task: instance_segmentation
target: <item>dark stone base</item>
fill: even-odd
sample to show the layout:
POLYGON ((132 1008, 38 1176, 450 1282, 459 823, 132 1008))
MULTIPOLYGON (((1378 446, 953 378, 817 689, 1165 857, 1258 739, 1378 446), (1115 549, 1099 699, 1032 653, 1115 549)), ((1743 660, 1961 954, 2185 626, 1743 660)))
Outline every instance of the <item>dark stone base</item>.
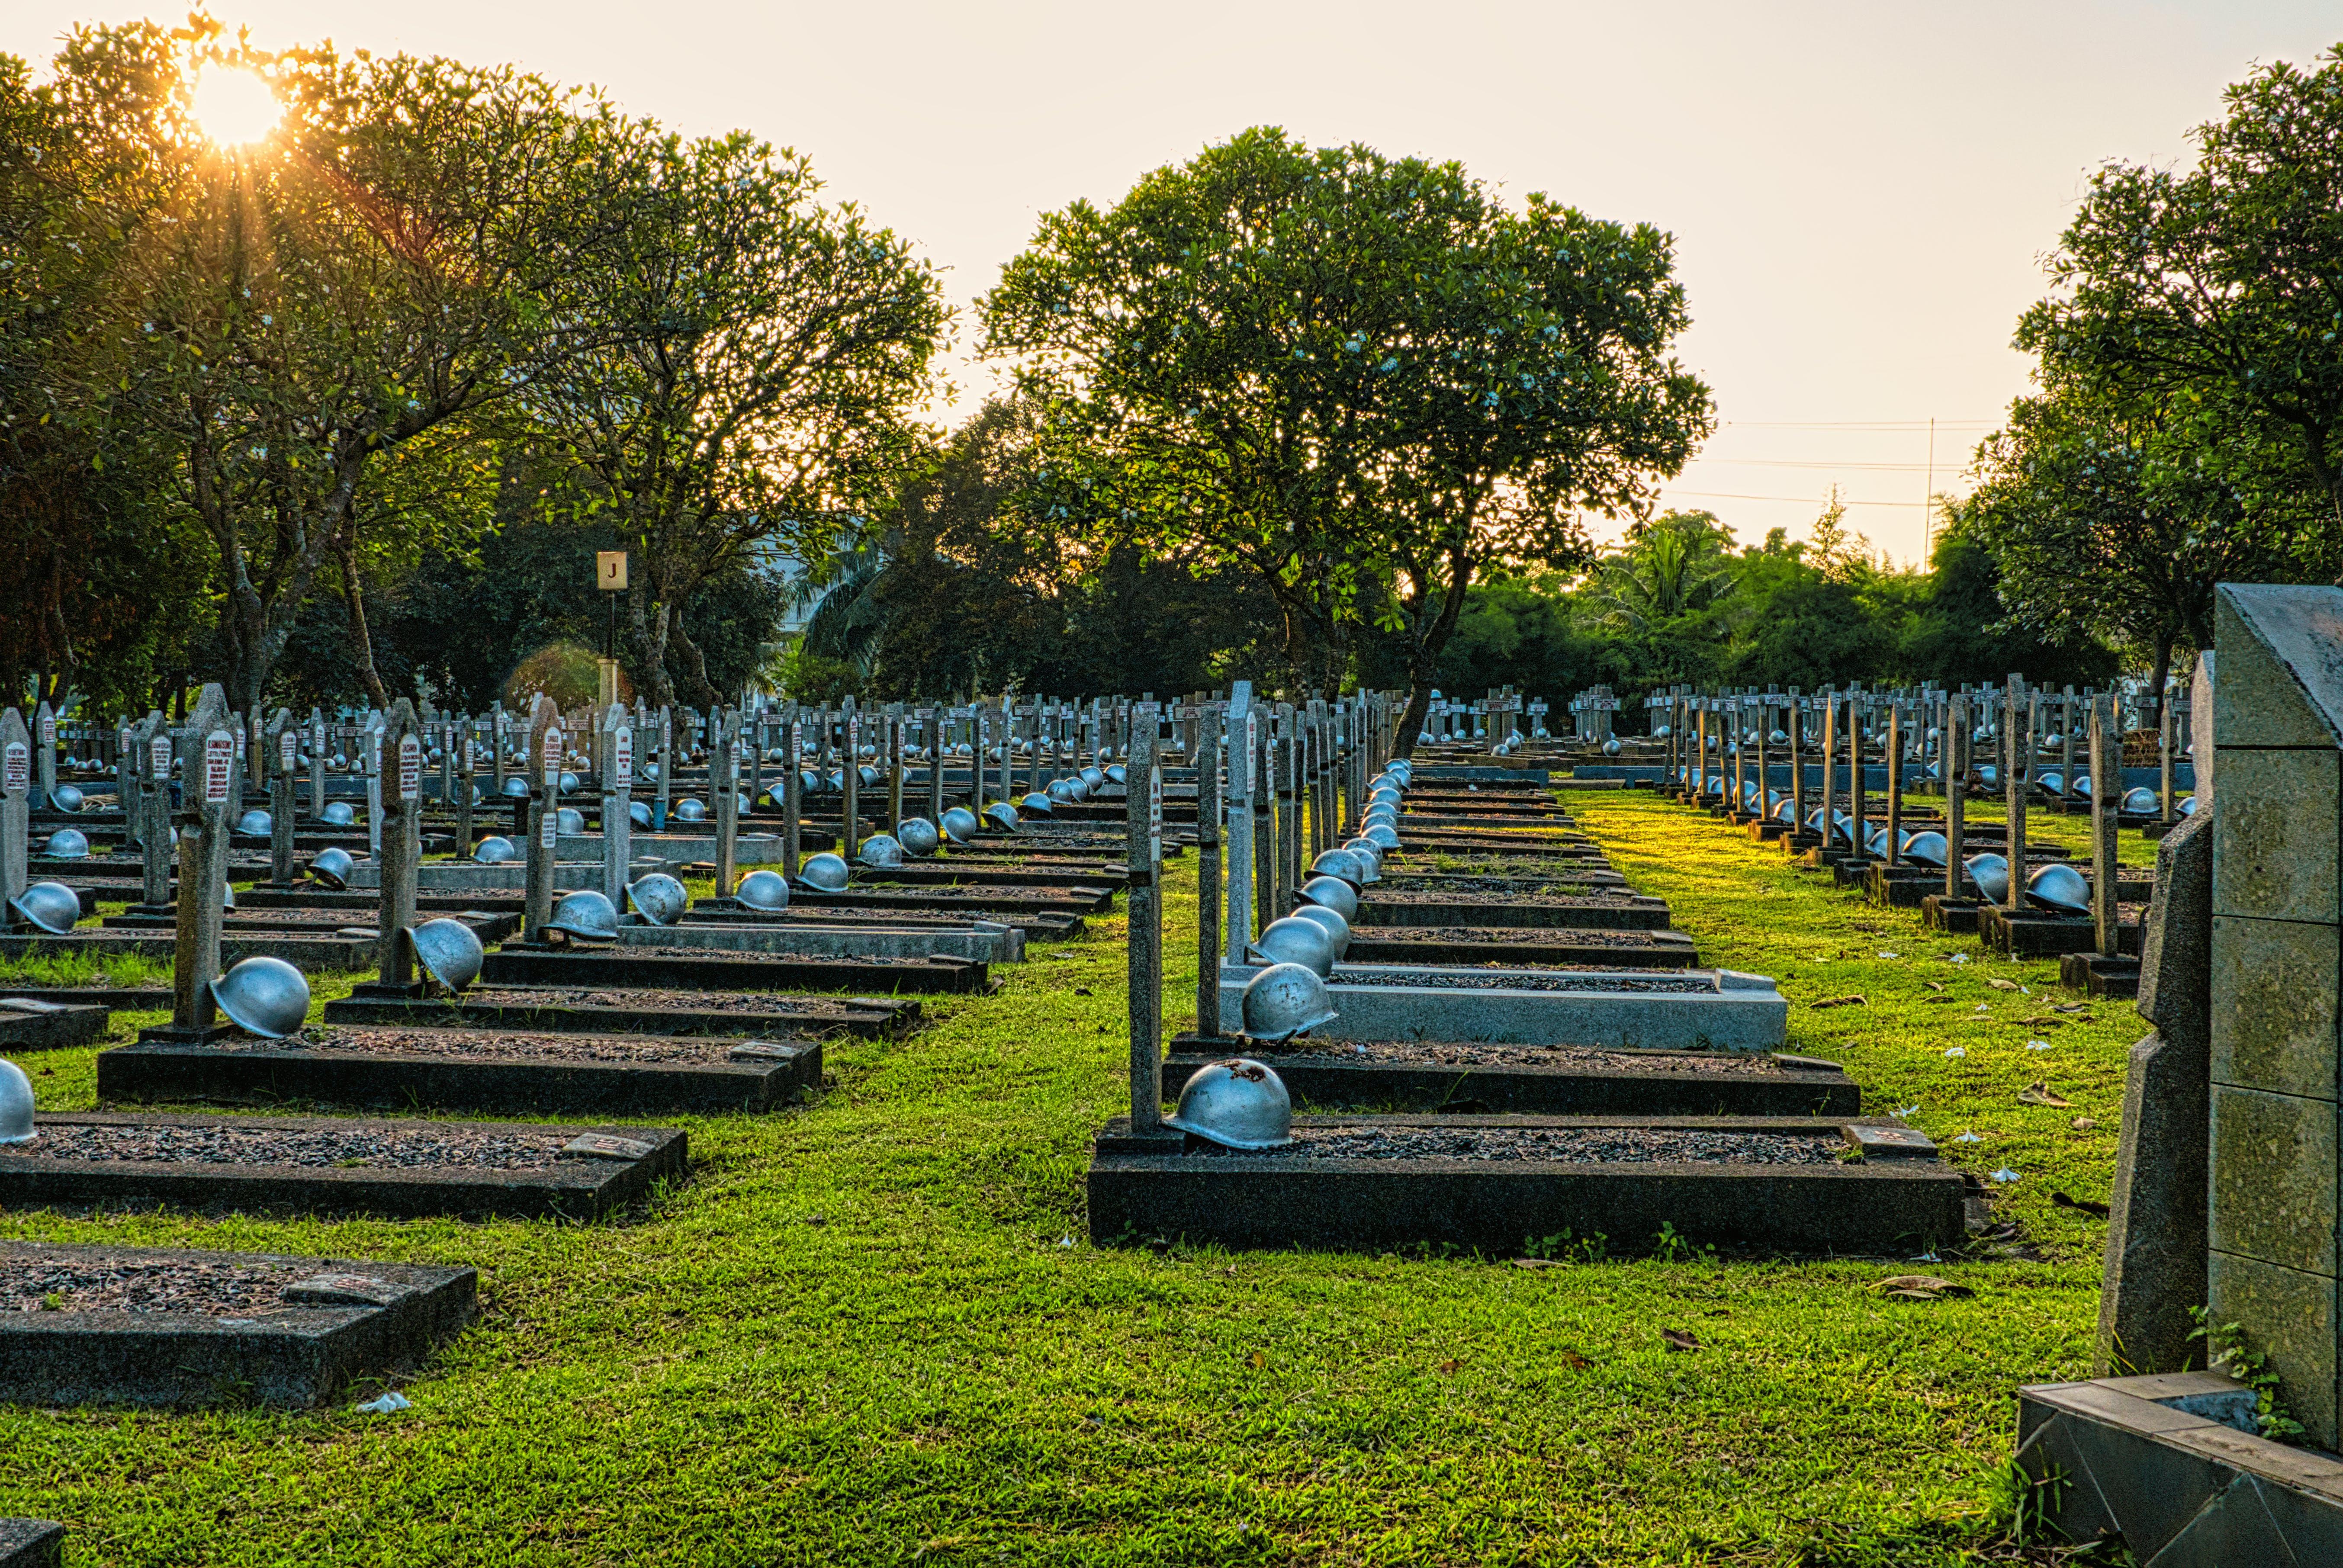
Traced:
POLYGON ((1053 913, 1081 916, 1104 915, 1111 911, 1114 895, 1111 889, 1030 889, 978 895, 884 891, 866 888, 831 893, 793 887, 790 902, 810 908, 941 910, 966 917, 1011 920, 1030 913, 1053 913))
POLYGON ((1804 1058, 1785 1058, 1784 1071, 1761 1073, 1719 1070, 1697 1053, 1654 1052, 1648 1069, 1594 1070, 1523 1063, 1483 1067, 1290 1060, 1296 1054, 1236 1040, 1190 1035, 1174 1038, 1162 1071, 1165 1098, 1174 1100, 1192 1074, 1208 1063, 1242 1053, 1275 1068, 1296 1101, 1326 1109, 1360 1108, 1453 1114, 1495 1113, 1591 1117, 1608 1116, 1854 1117, 1861 1111, 1861 1091, 1838 1065, 1804 1058))
POLYGON ((1774 843, 1790 831, 1787 824, 1769 819, 1751 821, 1747 826, 1746 831, 1752 841, 1761 843, 1774 843))
POLYGON ((290 1265, 306 1274, 356 1273, 389 1284, 396 1292, 385 1305, 294 1307, 253 1321, 188 1312, 10 1312, 0 1323, 0 1401, 39 1406, 111 1404, 176 1406, 257 1403, 277 1408, 308 1408, 327 1400, 355 1379, 381 1375, 416 1363, 472 1317, 478 1283, 473 1269, 245 1253, 0 1242, 0 1256, 290 1265))
POLYGON ((1601 904, 1473 902, 1423 900, 1404 902, 1376 899, 1371 890, 1361 904, 1353 933, 1383 926, 1578 930, 1655 930, 1671 928, 1672 919, 1664 900, 1641 898, 1601 904))
MULTIPOLYGON (((197 1209, 376 1214, 402 1218, 435 1215, 592 1218, 641 1197, 659 1178, 682 1175, 687 1164, 686 1134, 679 1130, 634 1127, 567 1128, 528 1123, 525 1131, 569 1138, 587 1131, 607 1132, 653 1146, 638 1159, 565 1159, 549 1169, 505 1171, 439 1166, 357 1168, 43 1159, 37 1141, 0 1165, 0 1208, 26 1209, 60 1204, 168 1204, 197 1209)), ((338 1120, 80 1112, 36 1118, 36 1126, 168 1124, 216 1127, 348 1130, 353 1123, 338 1120)), ((386 1126, 421 1130, 430 1124, 404 1121, 386 1126)))
MULTIPOLYGON (((1160 1236, 1232 1246, 1368 1250, 1439 1244, 1509 1256, 1544 1235, 1605 1236, 1614 1252, 1646 1250, 1665 1223, 1694 1244, 1818 1251, 1908 1252, 1956 1242, 1964 1236, 1963 1179, 1934 1158, 1878 1159, 1817 1166, 1652 1164, 1441 1160, 1292 1160, 1225 1152, 1189 1154, 1167 1139, 1133 1139, 1119 1118, 1099 1138, 1087 1181, 1091 1238, 1101 1245, 1160 1236)), ((1659 1118, 1658 1125, 1846 1136, 1844 1120, 1659 1118)), ((1371 1120, 1444 1125, 1574 1125, 1573 1118, 1413 1117, 1371 1120)), ((1298 1118, 1301 1125, 1355 1124, 1372 1119, 1355 1116, 1298 1118)))
POLYGON ((1949 899, 1941 893, 1929 893, 1921 900, 1922 920, 1925 929, 1959 934, 1974 934, 1978 927, 1980 901, 1973 898, 1949 899))
POLYGON ((2138 828, 2143 839, 2152 841, 2160 840, 2179 826, 2186 818, 2177 818, 2169 823, 2157 819, 2148 819, 2138 828))
POLYGON ((207 1044, 236 1036, 239 1032, 234 1025, 223 1021, 204 1026, 184 1028, 173 1022, 141 1029, 137 1037, 140 1043, 154 1043, 196 1045, 207 1044))
POLYGON ((1527 942, 1419 942, 1353 935, 1343 961, 1372 964, 1498 965, 1584 965, 1620 969, 1684 969, 1698 964, 1697 950, 1687 936, 1662 930, 1650 934, 1664 940, 1634 946, 1570 942, 1566 937, 1527 942))
POLYGON ((264 1104, 284 1102, 407 1109, 419 1107, 502 1115, 639 1115, 765 1113, 799 1101, 821 1085, 822 1049, 819 1040, 762 1041, 792 1053, 788 1060, 703 1063, 557 1062, 528 1058, 459 1058, 418 1054, 407 1056, 310 1050, 221 1051, 202 1047, 142 1043, 101 1053, 97 1059, 98 1096, 107 1102, 264 1104))
POLYGON ((40 1010, 20 1010, 0 1003, 0 1050, 9 1052, 75 1048, 90 1045, 103 1037, 114 1010, 104 1004, 45 1003, 40 1010))
POLYGON ((1945 873, 1936 869, 1907 866, 1890 868, 1875 862, 1869 869, 1865 890, 1869 902, 1879 907, 1918 909, 1934 890, 1941 890, 1945 873))
POLYGON ((0 1519, 0 1568, 64 1568, 63 1548, 65 1533, 64 1526, 54 1522, 21 1519, 0 1519))
POLYGON ((2272 1442, 2253 1432, 2253 1391, 2211 1372, 2180 1372, 2020 1388, 2016 1463, 2041 1486, 2048 1523, 2074 1543, 2119 1536, 2133 1561, 2150 1568, 2227 1568, 2343 1563, 2343 1460, 2319 1451, 2272 1442))
POLYGON ((2119 1000, 2136 999, 2138 995, 2141 970, 2139 960, 2128 957, 2107 959, 2093 951, 2065 953, 2060 959, 2061 985, 2091 996, 2119 1000))
MULTIPOLYGON (((1083 917, 1069 913, 1030 911, 1021 913, 998 911, 990 908, 969 910, 968 920, 988 919, 1020 929, 1030 939, 1068 940, 1081 936, 1086 929, 1083 917)), ((793 900, 793 909, 774 912, 751 910, 731 898, 698 900, 686 913, 681 923, 784 924, 801 917, 802 900, 793 900)), ((883 924, 884 917, 873 916, 883 924)))
POLYGON ((605 1033, 693 1034, 761 1037, 776 1031, 794 1038, 837 1034, 865 1038, 889 1037, 905 1032, 920 1021, 919 1002, 883 998, 854 998, 844 1014, 813 1008, 750 1013, 713 1010, 636 1008, 549 1002, 538 1005, 491 1004, 466 999, 374 1001, 347 998, 326 1004, 324 1021, 330 1023, 605 1033))
POLYGON ((509 944, 485 957, 481 984, 576 985, 673 990, 853 991, 910 995, 983 994, 993 989, 986 962, 944 957, 867 961, 750 956, 677 957, 639 955, 627 950, 524 948, 509 944))
POLYGON ((1873 869, 1883 863, 1867 855, 1862 856, 1842 854, 1830 863, 1836 887, 1861 890, 1866 888, 1873 869))
MULTIPOLYGON (((2089 918, 2034 912, 2014 915, 1996 904, 1982 906, 1978 922, 1979 940, 1989 949, 2013 958, 2058 956, 2097 949, 2097 924, 2089 918)), ((2136 922, 2123 926, 2118 943, 2125 954, 2138 954, 2140 931, 2136 922)))
POLYGON ((1819 834, 1801 829, 1783 834, 1776 842, 1792 855, 1806 857, 1821 846, 1822 840, 1819 834))

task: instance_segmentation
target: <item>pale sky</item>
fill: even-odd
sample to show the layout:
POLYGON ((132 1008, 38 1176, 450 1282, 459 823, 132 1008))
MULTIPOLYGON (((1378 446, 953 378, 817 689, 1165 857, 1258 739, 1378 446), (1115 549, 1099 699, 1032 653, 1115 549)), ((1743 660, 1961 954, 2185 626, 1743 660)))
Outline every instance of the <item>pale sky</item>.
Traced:
MULTIPOLYGON (((561 81, 599 85, 625 109, 696 134, 741 127, 809 156, 834 197, 853 199, 924 249, 964 307, 1031 236, 1038 215, 1080 196, 1111 202, 1141 175, 1254 124, 1276 124, 1318 145, 1363 141, 1389 154, 1452 158, 1516 196, 1540 189, 1606 219, 1653 222, 1674 233, 1694 321, 1679 353, 1713 387, 1724 426, 1665 499, 1716 511, 1749 543, 1779 525, 1802 537, 1832 482, 1844 486, 1855 526, 1901 559, 1920 555, 1932 417, 1936 487, 1957 489, 1973 445, 2026 385, 2026 365, 2008 346, 2016 317, 2045 287, 2040 265, 2101 160, 2183 161, 2188 127, 2218 115, 2220 89, 2258 61, 2306 61, 2343 37, 2343 11, 2307 0, 2084 0, 1962 5, 1497 3, 1313 5, 1278 0, 1139 7, 1064 3, 829 5, 583 0, 219 0, 216 15, 268 48, 317 41, 519 65, 561 81)), ((9 0, 0 7, 0 48, 44 61, 75 21, 182 16, 185 4, 9 0)), ((967 397, 990 384, 964 316, 952 374, 967 397)))

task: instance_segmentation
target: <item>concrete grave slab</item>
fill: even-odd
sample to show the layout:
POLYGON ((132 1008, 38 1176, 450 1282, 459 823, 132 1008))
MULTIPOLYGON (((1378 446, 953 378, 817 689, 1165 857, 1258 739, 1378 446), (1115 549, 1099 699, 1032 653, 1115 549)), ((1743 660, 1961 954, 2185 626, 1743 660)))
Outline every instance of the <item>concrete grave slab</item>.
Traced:
MULTIPOLYGON (((1726 970, 1515 970, 1370 965, 1337 964, 1327 993, 1339 1016, 1314 1032, 1320 1039, 1358 1040, 1425 1039, 1607 1048, 1692 1050, 1775 1050, 1786 1042, 1787 1005, 1769 978, 1726 970)), ((1242 990, 1256 969, 1242 965, 1223 965, 1221 1030, 1233 1035, 1242 1029, 1242 990)))

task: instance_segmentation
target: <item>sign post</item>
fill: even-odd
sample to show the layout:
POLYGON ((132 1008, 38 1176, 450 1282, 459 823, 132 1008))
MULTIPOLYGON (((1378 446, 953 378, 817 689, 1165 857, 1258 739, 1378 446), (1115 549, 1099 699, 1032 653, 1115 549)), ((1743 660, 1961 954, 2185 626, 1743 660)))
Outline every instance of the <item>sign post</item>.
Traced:
POLYGON ((597 552, 597 588, 605 595, 608 608, 605 649, 599 663, 598 705, 606 709, 618 700, 618 668, 615 648, 618 596, 628 589, 628 556, 623 551, 597 552))

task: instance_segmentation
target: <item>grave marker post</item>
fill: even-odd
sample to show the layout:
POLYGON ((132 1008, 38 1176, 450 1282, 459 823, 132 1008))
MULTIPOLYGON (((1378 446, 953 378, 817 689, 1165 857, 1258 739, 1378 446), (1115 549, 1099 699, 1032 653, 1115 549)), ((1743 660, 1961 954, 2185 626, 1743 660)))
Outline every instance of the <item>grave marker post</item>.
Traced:
POLYGON ((657 764, 658 774, 653 828, 656 832, 666 832, 669 822, 677 763, 676 717, 672 705, 662 705, 658 717, 657 764))
POLYGON ((2002 700, 2002 724, 2008 735, 2009 756, 2013 766, 2002 769, 2003 796, 2008 818, 2009 891, 2002 905, 2014 916, 2026 909, 2026 776, 2034 750, 2031 707, 2026 699, 2025 676, 2012 675, 2002 700))
POLYGON ((1221 728, 1216 705, 1190 704, 1187 713, 1192 733, 1199 736, 1194 760, 1197 781, 1198 953, 1199 958, 1196 1033, 1209 1036, 1220 1033, 1219 951, 1221 945, 1221 728))
POLYGON ((271 821, 271 886, 281 889, 289 886, 295 875, 296 849, 294 829, 295 788, 298 773, 300 729, 288 709, 280 708, 271 719, 264 744, 264 755, 269 769, 269 808, 271 821))
POLYGON ((1126 767, 1129 931, 1128 976, 1129 990, 1131 1118, 1133 1133, 1154 1132, 1161 1123, 1161 930, 1159 880, 1161 824, 1161 784, 1157 749, 1157 705, 1148 701, 1135 707, 1132 740, 1126 767))
POLYGON ((507 778, 509 719, 500 699, 492 702, 487 730, 490 757, 492 794, 498 800, 502 799, 507 778))
POLYGON ((713 741, 709 755, 708 776, 715 818, 717 845, 714 896, 719 900, 731 898, 736 881, 738 819, 738 776, 741 719, 738 709, 726 705, 712 716, 713 741))
POLYGON ((853 697, 848 696, 842 705, 844 758, 840 768, 842 789, 840 854, 850 862, 856 859, 860 841, 860 715, 853 697))
MULTIPOLYGON (((1249 680, 1233 681, 1225 719, 1228 762, 1228 872, 1226 896, 1225 941, 1228 962, 1242 963, 1244 947, 1251 938, 1255 889, 1253 785, 1258 722, 1249 680)), ((1209 969, 1215 961, 1208 953, 1202 960, 1209 969)), ((1217 1013, 1212 1023, 1217 1031, 1217 1013)))
POLYGON ((2167 826, 2172 821, 2175 812, 2174 750, 2176 705, 2171 691, 2160 695, 2158 705, 2158 819, 2167 826))
POLYGON ((1805 700, 1797 686, 1787 688, 1785 708, 1787 717, 1788 753, 1793 820, 1789 826, 1789 834, 1794 836, 1805 831, 1805 760, 1802 743, 1805 729, 1805 700))
POLYGON ((2119 730, 2109 695, 2094 693, 2089 705, 2088 759, 2092 785, 2086 804, 2090 815, 2093 876, 2092 908, 2097 948, 2100 956, 2113 960, 2120 955, 2120 930, 2117 896, 2117 837, 2122 792, 2119 730))
POLYGON ((883 752, 881 759, 888 781, 887 830, 890 836, 900 837, 903 821, 903 803, 905 791, 903 732, 905 706, 898 702, 887 705, 883 718, 883 752))
POLYGON ((143 795, 140 761, 136 742, 136 726, 126 719, 118 728, 115 762, 118 800, 123 811, 126 843, 143 843, 143 795))
MULTIPOLYGON (((29 801, 34 778, 31 739, 19 710, 12 705, 0 709, 0 900, 14 900, 23 895, 29 882, 29 801)), ((15 923, 11 918, 0 913, 0 930, 15 923)))
MULTIPOLYGON (((1254 807, 1252 844, 1254 923, 1257 929, 1274 918, 1273 879, 1278 849, 1273 765, 1274 706, 1264 702, 1254 706, 1255 719, 1247 735, 1255 753, 1251 763, 1254 807)), ((1248 942, 1254 932, 1247 931, 1248 942)))
POLYGON ((623 912, 630 863, 630 814, 634 728, 629 711, 622 702, 605 709, 601 810, 603 875, 603 891, 616 909, 623 912))
POLYGON ((2059 699, 2060 723, 2060 785, 2057 797, 2058 809, 2064 815, 2071 808, 2074 794, 2075 725, 2075 687, 2069 683, 2059 699))
POLYGON ((203 1039, 226 1030, 216 1029, 210 983, 218 976, 230 807, 235 787, 235 733, 222 687, 205 685, 177 753, 185 804, 178 819, 178 870, 174 957, 174 1004, 170 1037, 203 1039))
POLYGON ((32 734, 33 767, 30 789, 35 792, 27 801, 46 808, 53 802, 56 789, 57 720, 50 701, 44 699, 38 703, 32 734))
POLYGON ((1903 771, 1905 758, 1901 704, 1892 695, 1888 700, 1887 734, 1885 750, 1885 862, 1891 870, 1901 863, 1899 842, 1903 771))
POLYGON ((785 764, 782 770, 783 854, 783 876, 793 881, 799 874, 802 844, 803 769, 800 761, 803 721, 794 704, 783 722, 785 764))
POLYGON ((457 762, 455 774, 457 844, 456 852, 458 858, 469 857, 475 843, 475 806, 477 767, 475 749, 476 722, 468 717, 451 729, 447 748, 457 762))
POLYGON ((1949 697, 1943 730, 1946 743, 1940 750, 1940 767, 1945 787, 1946 856, 1945 899, 1954 901, 1962 898, 1965 847, 1965 806, 1970 741, 1969 699, 1964 693, 1949 697))
POLYGON ((1821 768, 1822 796, 1819 808, 1821 816, 1820 849, 1825 859, 1829 857, 1835 827, 1837 796, 1835 783, 1838 697, 1834 689, 1825 686, 1816 698, 1822 703, 1821 768))
POLYGON ((949 709, 941 705, 922 705, 919 710, 922 748, 925 751, 928 769, 929 820, 940 828, 945 805, 944 770, 948 728, 944 719, 949 709))
POLYGON ((379 882, 377 932, 378 988, 406 991, 411 988, 415 966, 407 933, 416 922, 424 801, 422 780, 425 749, 420 725, 409 700, 402 697, 394 702, 385 719, 382 743, 387 772, 379 882))
POLYGON ((542 943, 544 924, 551 919, 558 839, 558 788, 565 738, 555 706, 543 692, 533 695, 527 732, 532 788, 520 808, 527 813, 524 830, 525 867, 524 937, 529 943, 542 943))
POLYGON ((176 831, 170 786, 175 765, 175 747, 166 719, 159 709, 153 710, 136 732, 137 765, 145 776, 141 797, 142 822, 142 912, 161 913, 171 904, 176 844, 176 831))
POLYGON ((369 855, 378 865, 382 852, 383 799, 382 774, 382 720, 379 713, 370 711, 357 742, 364 761, 367 832, 369 855))

